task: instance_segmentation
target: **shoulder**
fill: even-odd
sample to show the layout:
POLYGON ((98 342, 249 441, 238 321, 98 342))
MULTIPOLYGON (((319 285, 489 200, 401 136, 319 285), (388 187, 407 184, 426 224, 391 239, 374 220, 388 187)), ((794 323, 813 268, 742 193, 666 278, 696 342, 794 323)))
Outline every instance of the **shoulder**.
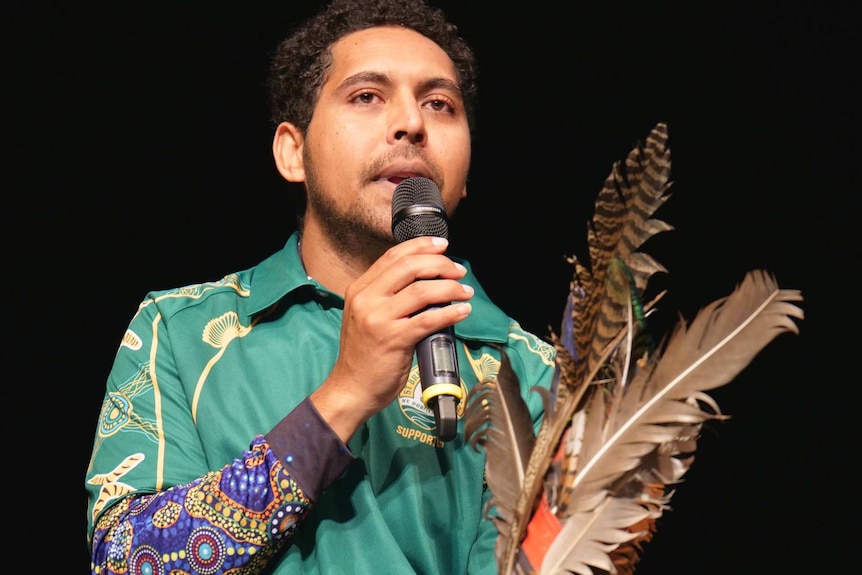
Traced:
POLYGON ((522 381, 545 387, 550 387, 555 369, 556 349, 553 345, 531 332, 524 330, 517 321, 512 320, 509 326, 507 338, 502 350, 507 356, 513 369, 522 381))
POLYGON ((227 305, 235 309, 239 306, 239 302, 250 297, 251 289, 248 280, 254 268, 241 272, 231 273, 216 281, 193 284, 169 289, 150 291, 139 305, 139 313, 150 315, 156 311, 166 319, 191 308, 227 305))
POLYGON ((553 368, 556 354, 556 350, 553 345, 531 332, 524 330, 516 320, 510 320, 505 348, 509 354, 514 354, 525 357, 525 361, 536 362, 553 368))

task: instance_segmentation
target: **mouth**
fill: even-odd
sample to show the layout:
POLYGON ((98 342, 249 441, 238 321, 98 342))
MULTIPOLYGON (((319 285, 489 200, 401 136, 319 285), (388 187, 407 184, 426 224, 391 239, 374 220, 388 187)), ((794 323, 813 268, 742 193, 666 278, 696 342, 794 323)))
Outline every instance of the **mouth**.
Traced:
POLYGON ((388 166, 381 171, 377 177, 377 181, 386 181, 396 186, 408 178, 417 177, 425 177, 433 180, 431 172, 423 163, 413 162, 399 162, 388 166))

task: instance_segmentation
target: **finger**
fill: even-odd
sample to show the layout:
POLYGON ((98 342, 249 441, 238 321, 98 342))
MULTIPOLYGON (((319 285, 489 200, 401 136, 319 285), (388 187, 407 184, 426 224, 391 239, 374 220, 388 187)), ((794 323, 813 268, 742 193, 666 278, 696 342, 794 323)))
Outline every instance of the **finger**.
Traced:
POLYGON ((467 301, 457 301, 448 305, 430 306, 415 314, 403 320, 402 332, 404 339, 417 343, 429 334, 437 332, 443 329, 456 324, 466 318, 472 310, 471 304, 467 301))
POLYGON ((456 280, 444 279, 429 279, 416 281, 408 285, 388 299, 386 306, 391 312, 394 317, 410 317, 418 314, 427 308, 434 306, 444 306, 454 302, 467 302, 473 297, 473 288, 456 280))
POLYGON ((364 316, 368 316, 372 322, 383 322, 406 317, 415 314, 430 305, 448 304, 452 301, 469 299, 473 292, 458 281, 466 274, 466 268, 442 255, 431 255, 423 254, 406 256, 384 270, 372 281, 363 286, 356 283, 349 285, 346 291, 345 308, 364 316))
POLYGON ((448 299, 446 293, 438 290, 456 290, 461 289, 458 281, 466 275, 466 267, 441 254, 416 254, 407 255, 392 262, 392 265, 378 270, 375 276, 364 275, 347 286, 345 296, 346 301, 364 300, 368 306, 381 298, 390 298, 407 289, 407 296, 424 298, 416 304, 420 306, 424 303, 439 303, 448 299), (440 284, 432 283, 426 286, 424 282, 432 282, 436 280, 447 280, 455 283, 440 284), (434 292, 429 290, 437 290, 437 298, 428 299, 434 292), (413 286, 418 283, 422 285, 413 286))
POLYGON ((363 273, 354 283, 355 289, 361 289, 378 278, 391 267, 396 266, 406 258, 412 255, 425 254, 443 254, 448 246, 448 239, 430 236, 422 236, 407 240, 390 248, 363 273))

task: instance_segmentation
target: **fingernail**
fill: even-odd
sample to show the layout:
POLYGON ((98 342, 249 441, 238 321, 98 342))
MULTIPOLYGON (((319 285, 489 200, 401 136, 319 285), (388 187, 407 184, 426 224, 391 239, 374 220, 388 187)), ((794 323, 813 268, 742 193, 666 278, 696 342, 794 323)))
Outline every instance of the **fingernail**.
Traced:
POLYGON ((432 243, 435 245, 448 245, 448 239, 440 237, 434 236, 432 236, 432 243))
POLYGON ((461 264, 457 262, 453 262, 458 270, 463 273, 466 273, 466 267, 461 264))
POLYGON ((471 285, 462 284, 463 291, 468 295, 472 296, 474 293, 474 289, 471 285))
POLYGON ((458 306, 458 310, 461 314, 465 316, 469 314, 470 313, 472 309, 472 305, 470 303, 462 302, 464 303, 455 304, 458 306))

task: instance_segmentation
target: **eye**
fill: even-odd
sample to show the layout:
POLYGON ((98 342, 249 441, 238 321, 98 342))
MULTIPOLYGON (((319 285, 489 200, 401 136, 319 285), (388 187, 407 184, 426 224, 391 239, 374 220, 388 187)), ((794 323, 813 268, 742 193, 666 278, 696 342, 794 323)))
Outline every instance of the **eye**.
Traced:
POLYGON ((456 110, 454 103, 451 100, 442 98, 434 98, 427 101, 426 105, 436 112, 443 112, 445 113, 454 114, 456 110))
POLYGON ((375 93, 368 91, 364 91, 366 92, 361 92, 355 95, 352 99, 353 102, 361 104, 369 104, 374 103, 377 97, 375 93))

